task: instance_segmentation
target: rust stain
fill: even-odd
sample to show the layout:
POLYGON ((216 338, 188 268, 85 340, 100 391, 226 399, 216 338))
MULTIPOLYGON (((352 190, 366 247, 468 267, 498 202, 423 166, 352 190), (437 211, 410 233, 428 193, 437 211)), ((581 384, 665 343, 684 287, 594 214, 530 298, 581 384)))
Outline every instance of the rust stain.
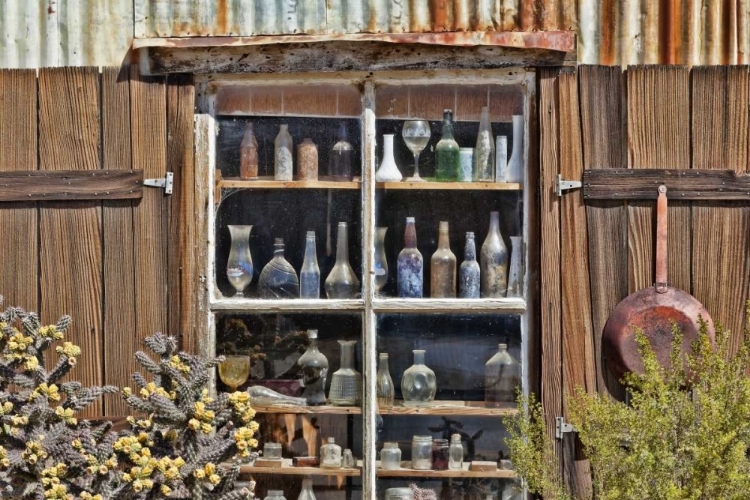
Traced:
POLYGON ((227 33, 228 29, 227 25, 228 13, 229 7, 228 0, 216 0, 216 15, 217 31, 220 33, 227 33))

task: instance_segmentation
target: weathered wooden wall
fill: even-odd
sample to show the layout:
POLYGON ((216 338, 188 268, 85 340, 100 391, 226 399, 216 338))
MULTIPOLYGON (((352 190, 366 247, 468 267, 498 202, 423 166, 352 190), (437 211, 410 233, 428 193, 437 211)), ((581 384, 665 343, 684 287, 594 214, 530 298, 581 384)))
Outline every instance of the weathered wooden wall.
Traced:
MULTIPOLYGON (((193 218, 193 126, 194 88, 191 79, 180 76, 165 78, 142 78, 131 68, 60 68, 35 70, 0 70, 0 171, 45 170, 143 169, 147 178, 164 177, 167 170, 175 172, 175 194, 166 197, 161 189, 146 189, 141 200, 60 202, 0 203, 0 292, 5 298, 5 306, 12 305, 39 312, 44 322, 52 322, 65 313, 74 319, 67 338, 83 349, 74 376, 86 385, 112 384, 120 387, 131 385, 131 376, 136 367, 133 353, 142 347, 142 338, 157 331, 182 336, 185 349, 194 347, 195 314, 188 304, 192 288, 185 282, 195 280, 193 260, 186 254, 192 244, 185 222, 193 218)), ((123 415, 127 413, 120 396, 112 396, 89 410, 91 415, 123 415)))
MULTIPOLYGON (((601 333, 611 310, 627 294, 654 284, 654 231, 655 202, 598 201, 585 203, 580 189, 557 197, 554 192, 557 172, 567 179, 579 180, 583 169, 632 168, 677 168, 750 170, 748 110, 750 95, 750 69, 746 66, 730 67, 633 66, 624 71, 615 67, 581 66, 575 70, 546 70, 540 74, 542 227, 542 399, 552 423, 555 415, 567 415, 565 392, 578 386, 623 398, 622 386, 608 374, 601 355, 601 333)), ((736 350, 743 337, 744 301, 750 298, 750 204, 735 202, 669 202, 669 282, 691 293, 706 306, 713 319, 732 332, 732 345, 736 350)), ((563 470, 577 492, 590 488, 586 462, 578 457, 571 438, 558 451, 563 455, 563 470)))

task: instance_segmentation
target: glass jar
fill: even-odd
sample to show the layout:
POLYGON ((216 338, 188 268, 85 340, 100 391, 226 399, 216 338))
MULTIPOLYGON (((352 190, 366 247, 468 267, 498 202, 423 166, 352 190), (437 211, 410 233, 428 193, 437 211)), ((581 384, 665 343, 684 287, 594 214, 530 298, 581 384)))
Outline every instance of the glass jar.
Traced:
POLYGON ((284 492, 281 490, 268 490, 267 495, 264 500, 287 500, 284 496, 284 492))
POLYGON ((381 451, 380 452, 381 469, 388 470, 397 470, 401 468, 401 456, 402 454, 397 442, 385 442, 381 451))
POLYGON ((432 442, 432 454, 433 470, 449 470, 449 443, 447 439, 434 439, 432 442))
POLYGON ((268 442, 264 444, 263 453, 263 458, 271 460, 282 460, 282 448, 280 443, 268 442))
POLYGON ((454 434, 451 436, 451 440, 449 452, 449 470, 463 470, 463 462, 464 452, 460 434, 454 434))
POLYGON ((352 468, 356 467, 357 463, 355 458, 351 449, 345 449, 343 453, 342 462, 342 466, 345 468, 352 468))
POLYGON ((341 468, 342 464, 342 451, 341 446, 335 444, 335 440, 334 437, 329 437, 326 444, 320 447, 320 468, 341 468))
POLYGON ((515 403, 516 399, 516 389, 520 383, 520 364, 508 353, 507 344, 502 343, 498 345, 498 352, 485 364, 485 399, 487 406, 496 406, 511 405, 515 403))
POLYGON ((386 490, 385 496, 385 500, 414 500, 414 496, 413 492, 411 488, 405 487, 400 487, 396 488, 390 488, 386 490))
POLYGON ((412 469, 417 470, 432 470, 432 436, 414 436, 412 443, 412 469))

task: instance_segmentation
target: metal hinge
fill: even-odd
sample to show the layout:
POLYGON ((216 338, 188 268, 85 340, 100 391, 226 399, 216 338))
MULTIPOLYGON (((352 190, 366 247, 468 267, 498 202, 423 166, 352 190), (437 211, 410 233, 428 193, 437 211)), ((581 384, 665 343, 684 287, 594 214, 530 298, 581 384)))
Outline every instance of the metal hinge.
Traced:
POLYGON ((557 174, 557 185, 556 192, 559 197, 561 197, 564 191, 581 188, 583 183, 580 181, 573 181, 563 180, 561 174, 557 174))
POLYGON ((172 172, 167 172, 165 178, 147 179, 143 181, 144 186, 155 187, 160 187, 164 188, 165 194, 169 195, 173 193, 174 175, 172 172))
POLYGON ((555 420, 556 426, 555 431, 555 435, 556 439, 561 440, 564 438, 564 434, 576 432, 574 427, 572 424, 565 422, 564 417, 556 417, 555 420))

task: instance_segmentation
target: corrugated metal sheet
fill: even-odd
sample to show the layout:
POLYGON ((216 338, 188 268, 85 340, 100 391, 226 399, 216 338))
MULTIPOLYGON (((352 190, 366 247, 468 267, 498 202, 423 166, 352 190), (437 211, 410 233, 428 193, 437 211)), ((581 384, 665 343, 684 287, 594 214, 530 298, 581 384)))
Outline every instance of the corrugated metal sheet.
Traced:
POLYGON ((56 66, 119 65, 124 61, 133 39, 133 0, 0 0, 0 68, 32 68, 56 66))

